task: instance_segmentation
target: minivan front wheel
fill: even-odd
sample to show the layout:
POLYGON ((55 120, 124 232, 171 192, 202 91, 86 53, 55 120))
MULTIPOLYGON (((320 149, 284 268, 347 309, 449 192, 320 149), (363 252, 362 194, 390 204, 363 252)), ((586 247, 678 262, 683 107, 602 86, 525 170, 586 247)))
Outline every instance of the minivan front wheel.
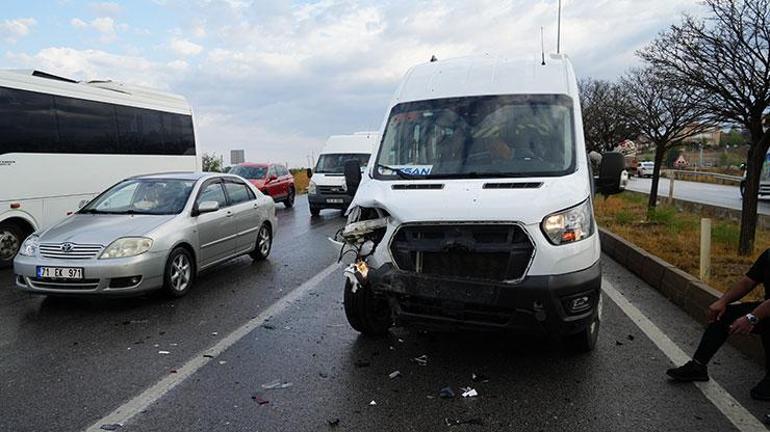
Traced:
POLYGON ((365 336, 376 337, 385 335, 392 324, 392 320, 390 308, 386 299, 375 296, 370 287, 365 285, 360 285, 354 292, 352 283, 346 279, 344 291, 344 308, 347 319, 352 328, 360 332, 365 336))
POLYGON ((169 295, 173 297, 181 297, 187 294, 193 285, 195 277, 195 270, 192 256, 188 250, 182 247, 176 247, 169 256, 166 266, 164 277, 164 291, 169 295))
POLYGON ((13 224, 7 223, 0 223, 0 268, 10 267, 22 244, 24 234, 20 228, 13 224))

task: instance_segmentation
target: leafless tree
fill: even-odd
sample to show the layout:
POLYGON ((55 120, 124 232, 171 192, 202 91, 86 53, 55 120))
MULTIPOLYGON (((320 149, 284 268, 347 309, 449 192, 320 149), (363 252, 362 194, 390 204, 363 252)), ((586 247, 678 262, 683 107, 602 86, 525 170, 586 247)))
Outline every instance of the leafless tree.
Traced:
POLYGON ((709 109, 714 120, 737 124, 747 129, 750 134, 750 148, 747 163, 746 191, 743 202, 739 243, 739 254, 748 255, 753 252, 757 217, 757 197, 760 173, 770 142, 770 132, 763 127, 762 119, 770 106, 770 0, 704 0, 703 4, 708 10, 708 17, 703 20, 684 15, 681 23, 660 34, 656 40, 638 54, 662 75, 684 91, 700 92, 706 97, 702 102, 709 109))
POLYGON ((702 103, 700 94, 683 90, 656 73, 651 67, 631 69, 621 80, 621 85, 631 104, 628 121, 638 130, 640 135, 655 146, 654 166, 651 189, 647 208, 651 210, 656 207, 660 174, 666 152, 670 149, 682 144, 683 140, 703 132, 714 126, 706 121, 708 112, 702 103))
POLYGON ((623 140, 636 138, 638 131, 633 125, 628 122, 630 106, 627 96, 623 92, 623 88, 616 83, 608 81, 585 78, 578 82, 579 89, 585 138, 588 151, 594 150, 598 152, 611 151, 623 140))

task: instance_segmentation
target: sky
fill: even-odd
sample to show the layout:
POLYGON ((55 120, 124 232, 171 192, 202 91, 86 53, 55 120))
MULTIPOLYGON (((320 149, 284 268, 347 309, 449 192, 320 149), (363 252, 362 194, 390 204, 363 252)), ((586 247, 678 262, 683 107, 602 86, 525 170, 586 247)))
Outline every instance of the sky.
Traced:
MULTIPOLYGON (((540 55, 540 29, 542 25, 546 52, 556 52, 557 0, 455 0, 433 1, 407 0, 379 1, 324 0, 314 1, 264 0, 145 0, 104 2, 81 0, 5 0, 0 11, 0 69, 35 69, 80 80, 111 79, 170 91, 187 97, 195 114, 198 142, 203 152, 224 154, 227 165, 230 149, 244 149, 248 161, 288 163, 291 167, 307 167, 312 155, 317 155, 329 135, 380 129, 391 94, 409 67, 430 60, 477 54, 513 57, 540 55)), ((633 53, 679 19, 682 13, 698 14, 703 11, 696 0, 563 0, 561 48, 573 61, 578 77, 613 79, 640 62, 633 53)))

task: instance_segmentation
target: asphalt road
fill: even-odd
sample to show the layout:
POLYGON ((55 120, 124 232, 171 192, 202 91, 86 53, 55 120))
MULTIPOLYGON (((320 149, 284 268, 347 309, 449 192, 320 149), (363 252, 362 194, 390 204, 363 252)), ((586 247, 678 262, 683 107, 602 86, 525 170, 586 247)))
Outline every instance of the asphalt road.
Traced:
MULTIPOLYGON (((738 186, 720 185, 686 181, 676 180, 674 187, 674 197, 678 199, 734 209, 741 210, 742 202, 738 186)), ((651 187, 651 179, 646 178, 630 177, 627 189, 649 194, 651 187)), ((669 185, 669 179, 660 179, 658 190, 659 196, 664 197, 668 197, 669 185)), ((770 214, 770 202, 766 201, 760 201, 758 207, 758 213, 763 214, 770 214)))
POLYGON ((430 333, 395 328, 388 338, 373 340, 360 337, 346 323, 342 308, 341 271, 331 266, 337 254, 326 238, 344 223, 336 211, 311 220, 305 200, 298 200, 295 210, 280 210, 278 235, 269 261, 255 264, 244 257, 202 275, 195 290, 183 299, 168 300, 156 295, 127 300, 59 300, 31 296, 12 290, 10 271, 0 271, 0 431, 81 431, 94 424, 97 429, 128 413, 135 413, 119 431, 357 431, 510 430, 585 431, 709 431, 758 430, 733 425, 746 409, 754 425, 770 408, 770 404, 751 401, 747 390, 762 377, 762 369, 727 346, 710 369, 714 380, 707 386, 668 383, 662 372, 671 365, 672 346, 691 353, 702 328, 637 278, 604 257, 605 288, 614 296, 605 296, 603 325, 596 351, 580 356, 564 352, 556 341, 490 334, 430 333), (438 398, 439 389, 450 385, 458 395, 452 400, 438 398), (461 398, 459 387, 475 387, 478 397, 461 398), (447 427, 447 419, 480 422, 447 427), (283 388, 262 388, 273 381, 292 384, 283 388), (428 364, 422 367, 411 359, 427 354, 428 364), (473 373, 488 377, 487 382, 473 382, 473 373), (718 382, 727 392, 714 390, 718 382), (388 378, 396 370, 401 376, 388 378))

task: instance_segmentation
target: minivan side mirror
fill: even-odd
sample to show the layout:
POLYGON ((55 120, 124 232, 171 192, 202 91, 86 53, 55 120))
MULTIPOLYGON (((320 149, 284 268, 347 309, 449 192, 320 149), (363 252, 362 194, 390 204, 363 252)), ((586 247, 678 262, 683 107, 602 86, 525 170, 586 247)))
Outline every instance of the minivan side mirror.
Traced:
POLYGON ((625 166, 625 160, 623 155, 618 152, 609 152, 603 154, 599 168, 599 175, 594 178, 596 192, 605 195, 610 195, 617 194, 623 191, 621 180, 625 166))
POLYGON ((352 196, 356 193, 357 189, 360 184, 362 178, 360 161, 355 159, 349 159, 344 164, 344 173, 347 189, 347 193, 352 196))
POLYGON ((307 168, 306 171, 306 175, 308 179, 312 178, 313 173, 311 168, 307 168))
POLYGON ((216 201, 203 201, 197 206, 197 210, 196 215, 207 213, 215 212, 219 210, 219 203, 216 201))

